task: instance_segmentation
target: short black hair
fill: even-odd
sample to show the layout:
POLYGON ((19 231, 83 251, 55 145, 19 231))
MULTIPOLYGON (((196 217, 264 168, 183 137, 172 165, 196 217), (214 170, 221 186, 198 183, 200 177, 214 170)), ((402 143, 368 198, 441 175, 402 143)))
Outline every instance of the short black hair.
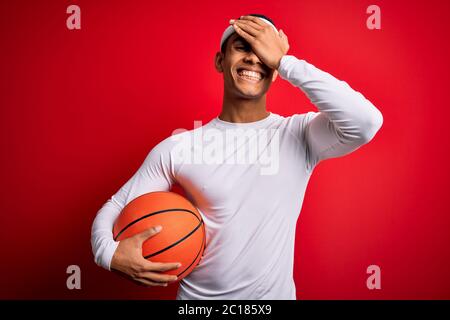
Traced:
MULTIPOLYGON (((249 14, 247 15, 263 18, 267 20, 273 24, 276 28, 275 22, 274 24, 273 20, 266 16, 261 14, 249 14)), ((227 38, 226 38, 221 47, 221 52, 225 55, 226 47, 228 40, 231 36, 231 35, 227 38)))

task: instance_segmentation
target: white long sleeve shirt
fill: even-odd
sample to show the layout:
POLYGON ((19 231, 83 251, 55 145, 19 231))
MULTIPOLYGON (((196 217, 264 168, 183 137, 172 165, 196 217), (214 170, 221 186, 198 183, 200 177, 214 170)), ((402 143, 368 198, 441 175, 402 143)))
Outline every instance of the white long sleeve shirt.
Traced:
POLYGON ((215 118, 203 126, 168 137, 153 148, 135 174, 100 209, 93 223, 91 241, 96 263, 109 270, 112 257, 118 244, 112 237, 113 223, 125 205, 138 196, 153 191, 168 191, 175 182, 185 190, 187 196, 199 210, 204 220, 206 229, 206 246, 202 259, 196 268, 180 282, 176 299, 296 299, 296 290, 293 278, 294 247, 296 223, 301 209, 306 187, 315 166, 322 160, 345 155, 357 149, 371 140, 382 125, 383 118, 379 110, 360 93, 354 90, 346 83, 306 62, 291 55, 284 55, 278 70, 281 77, 305 93, 318 110, 286 117, 271 113, 264 119, 249 123, 232 123, 215 118))

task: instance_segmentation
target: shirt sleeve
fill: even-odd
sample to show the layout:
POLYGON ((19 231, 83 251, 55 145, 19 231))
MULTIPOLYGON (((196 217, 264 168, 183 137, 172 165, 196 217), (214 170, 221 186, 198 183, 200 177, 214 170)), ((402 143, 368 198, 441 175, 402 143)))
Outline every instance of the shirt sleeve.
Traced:
POLYGON ((107 201, 97 213, 92 225, 91 236, 91 244, 95 261, 98 265, 110 271, 111 260, 119 243, 113 239, 113 226, 116 219, 122 210, 130 201, 139 196, 146 193, 156 191, 169 191, 175 180, 174 175, 173 164, 166 140, 153 148, 147 156, 142 164, 132 177, 107 201))
POLYGON ((299 126, 303 131, 301 136, 306 148, 307 166, 310 170, 322 160, 342 156, 350 153, 369 142, 380 128, 383 122, 383 116, 379 110, 359 92, 355 91, 344 81, 339 80, 309 63, 290 55, 284 55, 281 60, 278 71, 281 78, 287 80, 294 86, 302 90, 308 98, 317 108, 319 112, 308 112, 299 126))

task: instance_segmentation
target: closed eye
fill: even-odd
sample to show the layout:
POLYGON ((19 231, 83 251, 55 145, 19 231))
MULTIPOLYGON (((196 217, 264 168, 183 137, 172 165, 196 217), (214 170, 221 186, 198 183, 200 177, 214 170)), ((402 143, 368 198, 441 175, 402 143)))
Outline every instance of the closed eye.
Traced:
POLYGON ((251 49, 250 48, 246 46, 236 46, 235 48, 238 50, 243 50, 247 51, 251 49))

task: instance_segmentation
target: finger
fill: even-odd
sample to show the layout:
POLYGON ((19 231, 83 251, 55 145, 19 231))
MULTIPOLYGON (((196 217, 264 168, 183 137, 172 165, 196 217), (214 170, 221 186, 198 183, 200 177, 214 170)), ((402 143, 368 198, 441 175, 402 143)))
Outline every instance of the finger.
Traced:
POLYGON ((168 283, 166 282, 156 282, 141 278, 138 278, 134 280, 137 284, 148 287, 149 286, 158 286, 167 287, 168 283))
POLYGON ((134 236, 140 243, 142 243, 149 238, 152 237, 158 233, 162 230, 162 226, 158 225, 156 226, 154 226, 134 236))
POLYGON ((255 30, 260 31, 264 29, 265 27, 258 24, 251 20, 235 20, 235 24, 237 22, 239 25, 244 24, 244 25, 248 25, 254 29, 255 30))
POLYGON ((260 30, 256 29, 246 22, 235 21, 234 24, 238 25, 239 27, 249 34, 254 37, 257 37, 260 32, 260 30))
POLYGON ((151 262, 147 261, 148 263, 145 268, 146 271, 154 271, 163 272, 178 269, 180 266, 181 268, 181 263, 169 263, 151 262))
POLYGON ((253 44, 255 39, 255 38, 239 27, 237 24, 233 24, 233 28, 235 29, 236 33, 246 40, 249 44, 253 44))
POLYGON ((148 287, 149 286, 167 286, 167 284, 165 285, 161 282, 157 282, 153 281, 143 278, 142 279, 138 277, 136 278, 129 275, 125 273, 121 272, 117 270, 112 269, 113 272, 120 276, 124 278, 132 281, 137 284, 148 287))
POLYGON ((175 275, 159 274, 160 273, 150 272, 144 272, 139 274, 139 279, 147 279, 145 280, 161 283, 168 282, 172 282, 177 280, 179 278, 175 275))
POLYGON ((269 28, 271 31, 275 31, 278 35, 279 32, 272 26, 266 22, 262 20, 258 17, 252 16, 241 16, 239 20, 237 21, 243 21, 255 24, 256 25, 258 25, 260 31, 265 28, 269 28))
POLYGON ((241 20, 252 21, 254 23, 260 26, 260 27, 264 27, 266 23, 259 18, 258 17, 245 15, 246 16, 242 16, 238 19, 241 20))

